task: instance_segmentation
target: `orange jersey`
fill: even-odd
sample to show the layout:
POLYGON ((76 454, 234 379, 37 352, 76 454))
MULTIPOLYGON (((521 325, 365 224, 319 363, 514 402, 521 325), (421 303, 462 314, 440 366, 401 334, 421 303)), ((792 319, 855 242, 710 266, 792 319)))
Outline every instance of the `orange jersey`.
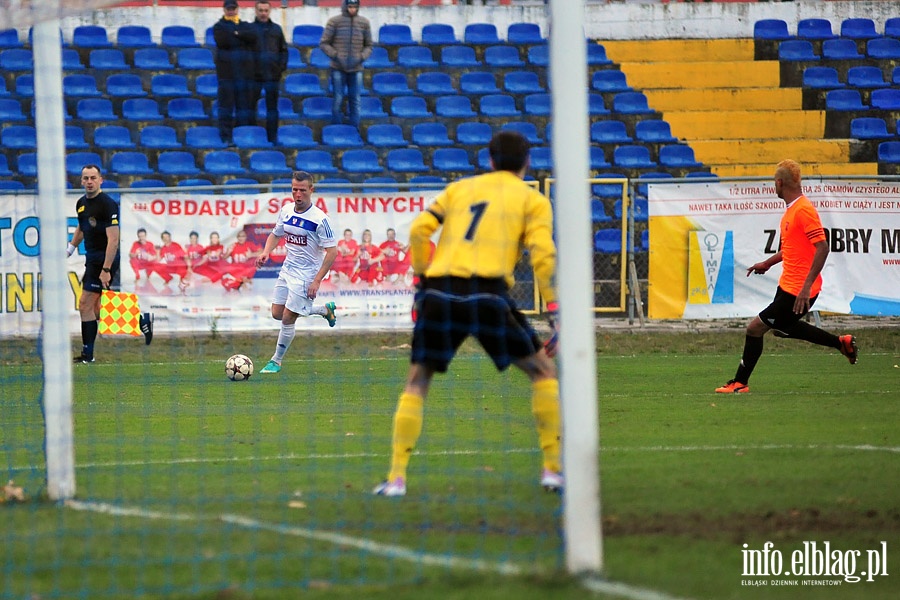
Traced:
MULTIPOLYGON (((819 216, 815 208, 807 197, 802 195, 788 206, 782 218, 780 226, 782 261, 782 273, 778 285, 788 293, 796 296, 802 288, 809 273, 815 253, 815 243, 826 240, 825 233, 819 216)), ((810 292, 811 297, 817 296, 822 286, 821 273, 813 283, 810 292)))

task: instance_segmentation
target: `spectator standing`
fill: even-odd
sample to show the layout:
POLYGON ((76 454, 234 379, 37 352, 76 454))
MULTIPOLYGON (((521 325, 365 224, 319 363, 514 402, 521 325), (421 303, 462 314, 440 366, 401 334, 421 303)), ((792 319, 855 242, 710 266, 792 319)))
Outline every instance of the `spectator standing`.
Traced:
POLYGON ((268 140, 273 144, 277 142, 279 88, 282 75, 287 68, 288 54, 287 46, 282 28, 270 19, 271 5, 268 0, 257 0, 255 7, 256 18, 253 24, 256 34, 256 84, 251 109, 254 110, 263 92, 265 93, 266 117, 266 128, 268 140))
POLYGON ((256 33, 253 24, 240 21, 237 0, 225 0, 223 5, 224 15, 213 27, 213 34, 216 45, 216 71, 218 82, 218 118, 219 132, 223 142, 233 146, 232 132, 235 125, 239 126, 255 124, 253 108, 253 91, 255 87, 255 65, 256 33))
POLYGON ((331 60, 331 82, 334 93, 332 123, 337 124, 343 123, 342 106, 345 94, 348 100, 349 123, 355 127, 359 126, 360 97, 362 86, 362 63, 371 55, 372 49, 371 27, 368 19, 359 15, 359 0, 343 0, 341 15, 335 16, 327 21, 320 43, 320 48, 331 60))

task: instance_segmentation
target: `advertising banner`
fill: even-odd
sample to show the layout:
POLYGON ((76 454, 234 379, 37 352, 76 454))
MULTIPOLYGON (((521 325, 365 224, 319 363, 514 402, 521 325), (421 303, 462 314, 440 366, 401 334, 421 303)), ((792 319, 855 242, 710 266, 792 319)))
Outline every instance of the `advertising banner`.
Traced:
MULTIPOLYGON (((766 274, 747 277, 748 267, 779 251, 779 224, 786 207, 771 182, 724 182, 720 183, 656 184, 649 185, 650 245, 648 311, 650 319, 689 319, 751 317, 764 308, 773 299, 782 267, 776 264, 766 274)), ((816 310, 845 314, 868 315, 900 315, 900 183, 822 180, 804 184, 804 193, 817 208, 828 238, 830 252, 823 272, 824 286, 815 305, 816 310)))

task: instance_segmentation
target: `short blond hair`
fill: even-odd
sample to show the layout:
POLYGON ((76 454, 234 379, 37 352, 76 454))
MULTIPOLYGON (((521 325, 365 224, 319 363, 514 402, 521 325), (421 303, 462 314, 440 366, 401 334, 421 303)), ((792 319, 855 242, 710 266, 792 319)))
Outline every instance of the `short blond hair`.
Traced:
POLYGON ((785 159, 778 163, 775 174, 775 179, 782 179, 782 182, 792 187, 799 187, 801 182, 801 171, 799 163, 791 159, 785 159))

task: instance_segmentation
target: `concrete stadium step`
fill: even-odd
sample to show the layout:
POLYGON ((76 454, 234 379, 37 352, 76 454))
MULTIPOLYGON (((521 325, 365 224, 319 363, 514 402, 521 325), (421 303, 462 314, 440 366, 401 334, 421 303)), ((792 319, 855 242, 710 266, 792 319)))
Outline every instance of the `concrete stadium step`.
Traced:
POLYGON ((796 110, 802 108, 802 90, 795 88, 762 87, 764 88, 724 88, 702 89, 660 89, 644 90, 649 105, 652 109, 663 112, 682 110, 689 106, 691 110, 796 110))
POLYGON ((658 62, 621 62, 621 69, 625 74, 629 85, 640 90, 665 89, 744 88, 780 87, 780 67, 778 61, 725 61, 679 62, 675 56, 676 61, 658 62))
POLYGON ((768 163, 773 165, 785 158, 793 158, 805 164, 814 163, 845 163, 850 161, 850 140, 811 140, 795 139, 761 140, 736 139, 734 140, 696 140, 690 142, 696 158, 706 164, 715 165, 733 164, 739 156, 739 162, 752 164, 757 163, 768 163))
POLYGON ((812 139, 822 139, 825 125, 825 111, 815 111, 793 110, 772 112, 768 111, 712 111, 673 111, 664 113, 664 119, 669 122, 674 136, 691 141, 704 139, 709 140, 734 139, 783 139, 788 134, 791 138, 812 139))
POLYGON ((749 39, 672 39, 670 40, 615 40, 601 41, 609 58, 617 63, 628 62, 664 62, 674 59, 684 62, 705 62, 713 58, 725 61, 754 61, 754 41, 749 39))
MULTIPOLYGON (((802 162, 802 177, 807 178, 814 175, 819 176, 852 175, 878 175, 878 163, 826 163, 802 162)), ((720 165, 711 165, 711 171, 722 177, 763 176, 773 176, 776 163, 720 165)), ((802 157, 796 158, 802 161, 802 157)))

